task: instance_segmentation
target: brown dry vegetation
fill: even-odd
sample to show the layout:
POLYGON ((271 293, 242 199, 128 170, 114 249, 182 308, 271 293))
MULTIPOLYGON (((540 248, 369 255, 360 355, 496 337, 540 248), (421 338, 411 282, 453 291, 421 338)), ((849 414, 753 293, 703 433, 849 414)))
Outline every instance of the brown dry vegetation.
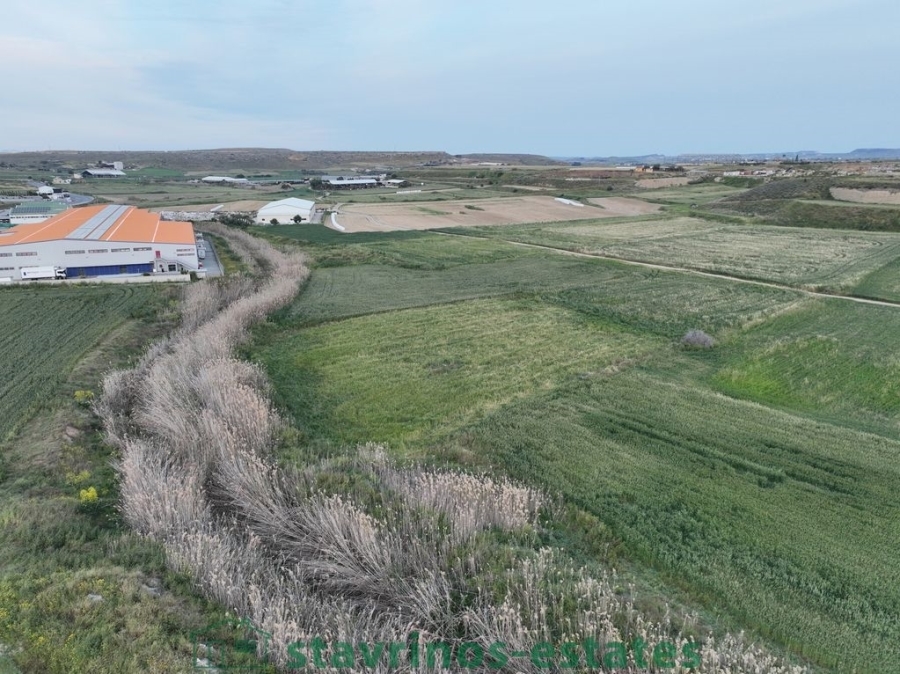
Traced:
POLYGON ((547 196, 522 196, 453 201, 386 204, 348 204, 340 206, 337 221, 348 232, 364 232, 432 229, 449 227, 517 224, 543 222, 579 220, 642 214, 656 212, 661 207, 635 199, 614 198, 590 199, 590 204, 581 207, 563 203, 547 196))
POLYGON ((829 192, 833 198, 842 201, 860 203, 900 205, 900 191, 886 190, 855 189, 839 187, 832 187, 829 192))
MULTIPOLYGON (((659 621, 645 621, 613 574, 592 574, 572 566, 561 552, 545 549, 532 553, 539 514, 554 510, 543 494, 500 478, 393 465, 378 446, 364 446, 340 468, 368 486, 368 501, 319 486, 339 467, 335 460, 319 460, 293 472, 278 465, 272 456, 287 426, 268 400, 266 379, 257 367, 232 356, 235 347, 246 339, 248 327, 291 300, 309 273, 302 255, 282 253, 248 234, 219 227, 216 233, 228 239, 233 250, 269 273, 260 283, 243 280, 189 286, 182 328, 149 350, 134 369, 109 374, 97 407, 110 442, 120 449, 121 510, 134 530, 163 544, 170 564, 190 575, 205 593, 272 635, 270 655, 281 668, 290 666, 289 644, 319 636, 334 642, 403 642, 415 631, 421 640, 504 642, 509 649, 527 649, 539 641, 562 642, 585 638, 624 642, 639 636, 652 644, 669 640, 679 651, 693 639, 693 623, 668 614, 659 621), (485 545, 487 532, 504 532, 520 543, 502 549, 485 545)), ((701 672, 794 672, 763 652, 730 638, 718 644, 708 638, 702 650, 701 672)), ((431 671, 426 663, 396 667, 383 660, 372 671, 431 671)), ((496 671, 541 671, 532 663, 520 660, 496 671)), ((625 671, 639 671, 634 662, 625 671)))

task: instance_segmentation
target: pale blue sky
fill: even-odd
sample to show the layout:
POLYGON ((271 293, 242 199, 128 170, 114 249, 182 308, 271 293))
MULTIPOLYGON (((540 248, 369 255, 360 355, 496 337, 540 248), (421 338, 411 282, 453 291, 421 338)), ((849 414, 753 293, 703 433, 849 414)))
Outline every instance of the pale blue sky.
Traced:
POLYGON ((713 0, 561 0, 540 2, 496 0, 188 0, 5 0, 0 29, 0 77, 5 85, 0 107, 0 150, 93 149, 176 149, 259 146, 314 150, 445 150, 449 152, 529 152, 561 157, 695 152, 848 151, 858 147, 900 147, 900 77, 897 35, 900 7, 896 0, 756 0, 750 4, 713 0))

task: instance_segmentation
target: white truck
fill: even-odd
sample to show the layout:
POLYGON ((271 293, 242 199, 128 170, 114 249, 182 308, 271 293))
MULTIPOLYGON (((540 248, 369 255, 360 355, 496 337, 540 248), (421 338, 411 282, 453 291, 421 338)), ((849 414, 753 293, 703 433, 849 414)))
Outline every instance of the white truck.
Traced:
POLYGON ((66 279, 67 275, 66 268, 55 266, 37 266, 33 267, 25 267, 20 270, 22 280, 37 279, 66 279))

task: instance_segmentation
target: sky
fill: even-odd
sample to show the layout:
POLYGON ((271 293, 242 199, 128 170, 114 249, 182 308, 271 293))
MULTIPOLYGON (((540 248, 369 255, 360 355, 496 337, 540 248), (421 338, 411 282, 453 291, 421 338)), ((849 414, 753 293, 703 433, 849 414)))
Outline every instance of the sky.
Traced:
POLYGON ((900 4, 894 0, 755 0, 751 4, 712 0, 282 0, 40 0, 4 0, 0 26, 0 151, 55 150, 171 150, 228 147, 269 147, 308 150, 419 151, 533 153, 556 157, 633 156, 647 154, 780 152, 806 150, 840 152, 862 147, 900 147, 900 72, 897 49, 900 4))

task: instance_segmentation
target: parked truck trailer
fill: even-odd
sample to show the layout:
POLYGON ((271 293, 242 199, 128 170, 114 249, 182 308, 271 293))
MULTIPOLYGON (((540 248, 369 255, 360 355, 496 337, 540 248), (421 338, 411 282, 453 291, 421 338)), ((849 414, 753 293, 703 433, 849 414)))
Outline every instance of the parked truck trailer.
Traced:
POLYGON ((55 266, 36 266, 34 267, 25 267, 20 270, 22 280, 55 279, 67 279, 66 268, 55 266))

